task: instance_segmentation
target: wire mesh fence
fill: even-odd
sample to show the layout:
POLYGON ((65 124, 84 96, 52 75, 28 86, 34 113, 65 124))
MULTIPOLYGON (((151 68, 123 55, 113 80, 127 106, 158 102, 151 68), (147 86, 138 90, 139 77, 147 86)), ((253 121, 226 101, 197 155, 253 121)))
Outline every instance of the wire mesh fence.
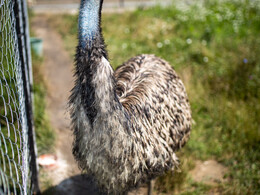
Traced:
POLYGON ((30 194, 37 193, 39 189, 38 186, 35 148, 32 114, 31 81, 31 64, 28 25, 27 6, 25 0, 1 0, 0 3, 0 194, 30 194))

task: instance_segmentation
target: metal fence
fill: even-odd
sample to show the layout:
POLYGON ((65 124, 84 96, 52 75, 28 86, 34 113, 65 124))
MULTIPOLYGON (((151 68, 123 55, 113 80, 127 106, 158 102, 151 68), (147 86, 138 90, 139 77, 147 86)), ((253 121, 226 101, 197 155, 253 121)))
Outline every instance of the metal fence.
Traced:
POLYGON ((0 0, 0 194, 34 194, 39 192, 37 177, 37 172, 33 124, 32 113, 32 107, 31 86, 32 82, 30 45, 29 40, 28 21, 26 0, 0 0))

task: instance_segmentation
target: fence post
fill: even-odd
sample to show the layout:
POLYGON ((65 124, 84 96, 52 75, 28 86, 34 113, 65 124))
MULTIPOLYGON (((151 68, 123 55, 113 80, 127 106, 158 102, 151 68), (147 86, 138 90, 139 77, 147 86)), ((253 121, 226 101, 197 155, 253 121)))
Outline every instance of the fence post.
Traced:
POLYGON ((15 23, 15 27, 17 39, 18 45, 17 43, 19 61, 17 69, 18 69, 20 74, 19 77, 18 83, 19 91, 19 99, 21 120, 22 138, 22 169, 23 169, 22 174, 22 184, 23 194, 28 194, 27 192, 28 176, 28 145, 28 126, 27 124, 28 120, 26 120, 27 110, 25 104, 26 99, 28 94, 26 88, 27 90, 26 83, 26 76, 23 69, 25 61, 25 57, 26 57, 23 49, 24 47, 24 38, 23 40, 24 32, 22 26, 23 28, 23 23, 21 15, 21 3, 19 0, 15 0, 14 3, 14 7, 15 23))
MULTIPOLYGON (((30 39, 29 32, 28 27, 29 29, 28 21, 27 8, 27 4, 25 0, 21 1, 19 0, 15 0, 15 4, 14 9, 15 7, 16 25, 16 29, 18 40, 18 47, 20 56, 22 76, 23 82, 25 106, 25 111, 27 122, 26 120, 28 130, 26 143, 28 143, 29 151, 30 158, 27 158, 29 165, 29 170, 31 171, 30 186, 35 194, 40 193, 38 182, 38 170, 36 160, 36 150, 34 130, 33 116, 32 97, 31 92, 32 94, 32 80, 31 75, 32 77, 31 66, 31 55, 29 39, 30 39)), ((22 152, 27 152, 26 150, 22 152)))
POLYGON ((31 159, 30 164, 30 169, 32 172, 32 176, 31 180, 32 186, 34 193, 39 194, 40 192, 38 180, 38 174, 37 155, 37 151, 35 135, 34 123, 33 114, 33 89, 32 91, 33 81, 32 67, 31 56, 30 38, 29 29, 29 22, 28 18, 27 1, 23 0, 23 15, 25 34, 25 43, 27 50, 26 48, 27 61, 26 66, 27 64, 27 72, 28 78, 27 82, 28 92, 28 99, 27 103, 28 115, 30 116, 27 116, 29 128, 28 137, 29 146, 31 159))

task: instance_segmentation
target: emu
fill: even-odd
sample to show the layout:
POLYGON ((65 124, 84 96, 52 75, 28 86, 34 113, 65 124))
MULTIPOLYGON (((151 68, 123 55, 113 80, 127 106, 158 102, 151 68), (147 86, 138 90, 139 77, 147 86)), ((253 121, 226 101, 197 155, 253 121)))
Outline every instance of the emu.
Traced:
POLYGON ((73 154, 81 169, 94 176, 101 189, 107 193, 122 194, 136 187, 140 184, 151 180, 169 170, 173 170, 179 163, 175 152, 183 146, 189 138, 191 126, 191 111, 184 85, 169 63, 153 55, 140 55, 132 58, 114 71, 110 65, 100 25, 103 0, 81 0, 79 15, 79 29, 78 36, 79 40, 75 58, 75 85, 72 91, 69 102, 72 127, 74 132, 73 154))

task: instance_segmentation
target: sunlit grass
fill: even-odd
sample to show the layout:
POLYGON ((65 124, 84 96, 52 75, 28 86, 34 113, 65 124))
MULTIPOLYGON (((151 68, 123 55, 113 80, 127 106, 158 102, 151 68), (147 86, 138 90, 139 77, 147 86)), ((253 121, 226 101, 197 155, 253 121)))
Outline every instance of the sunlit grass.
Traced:
MULTIPOLYGON (((192 109, 194 123, 190 141, 178 155, 180 156, 182 173, 169 173, 157 181, 158 189, 162 192, 177 192, 185 194, 203 194, 211 192, 217 192, 223 194, 255 194, 260 193, 260 89, 260 14, 259 1, 208 1, 201 7, 195 5, 185 9, 177 8, 173 6, 166 8, 157 7, 144 10, 140 9, 134 12, 121 14, 104 14, 102 26, 111 64, 115 68, 131 57, 143 53, 153 53, 167 60, 173 65, 184 82, 188 93, 192 109), (214 159, 226 166, 228 171, 226 183, 221 183, 214 186, 209 186, 195 182, 191 179, 189 171, 194 168, 196 160, 207 160, 214 159)), ((48 18, 50 22, 63 37, 67 49, 73 58, 77 41, 77 16, 63 15, 48 18)))

